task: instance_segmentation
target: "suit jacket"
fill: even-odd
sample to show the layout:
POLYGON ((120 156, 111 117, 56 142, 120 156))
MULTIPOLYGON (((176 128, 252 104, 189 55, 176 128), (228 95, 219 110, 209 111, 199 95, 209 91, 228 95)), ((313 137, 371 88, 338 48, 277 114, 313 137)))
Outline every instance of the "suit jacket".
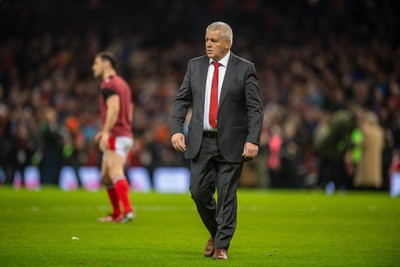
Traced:
MULTIPOLYGON (((259 145, 259 143, 263 120, 263 108, 260 96, 260 90, 254 64, 231 53, 225 75, 221 90, 218 109, 217 126, 218 135, 217 136, 219 149, 224 159, 230 162, 243 162, 242 152, 246 141, 259 145)), ((186 137, 186 148, 185 157, 189 159, 195 158, 201 145, 203 136, 203 124, 206 82, 209 63, 209 59, 206 55, 190 60, 184 78, 173 105, 171 129, 171 134, 179 133, 183 133, 183 125, 189 108, 192 108, 192 116, 188 128, 188 133, 186 137)))

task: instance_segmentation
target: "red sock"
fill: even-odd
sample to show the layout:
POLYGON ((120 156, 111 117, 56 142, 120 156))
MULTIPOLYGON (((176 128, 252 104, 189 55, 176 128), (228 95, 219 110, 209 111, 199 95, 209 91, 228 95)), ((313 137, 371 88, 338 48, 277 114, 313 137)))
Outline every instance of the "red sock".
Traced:
POLYGON ((113 208, 113 214, 115 217, 119 216, 121 212, 120 211, 119 200, 115 187, 107 187, 107 192, 111 203, 113 208))
POLYGON ((121 178, 123 179, 118 179, 114 186, 119 199, 122 203, 124 210, 125 213, 132 211, 131 200, 130 202, 129 191, 129 185, 125 177, 121 178))

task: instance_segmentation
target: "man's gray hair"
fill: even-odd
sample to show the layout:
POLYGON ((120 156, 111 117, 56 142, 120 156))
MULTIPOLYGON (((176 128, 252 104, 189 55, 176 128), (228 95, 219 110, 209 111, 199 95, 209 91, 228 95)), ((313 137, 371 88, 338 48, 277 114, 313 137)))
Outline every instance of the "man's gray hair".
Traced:
POLYGON ((208 30, 215 31, 220 31, 223 39, 225 40, 229 40, 231 41, 231 45, 230 43, 231 47, 233 43, 233 33, 231 27, 227 24, 223 22, 214 22, 207 27, 206 31, 210 31, 208 30))

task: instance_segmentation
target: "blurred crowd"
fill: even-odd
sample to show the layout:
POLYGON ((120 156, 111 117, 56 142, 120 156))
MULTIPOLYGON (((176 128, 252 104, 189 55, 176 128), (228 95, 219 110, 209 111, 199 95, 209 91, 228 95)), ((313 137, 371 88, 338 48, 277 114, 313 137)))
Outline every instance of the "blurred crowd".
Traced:
POLYGON ((400 137, 400 39, 398 13, 400 5, 397 1, 360 0, 354 1, 337 0, 267 1, 256 0, 186 1, 148 1, 96 0, 74 1, 22 1, 0 0, 0 161, 1 167, 0 182, 11 182, 16 171, 23 173, 24 168, 31 165, 40 167, 42 184, 58 184, 58 174, 62 166, 98 166, 102 156, 92 138, 100 128, 98 105, 100 81, 94 79, 91 70, 94 54, 102 50, 113 51, 119 62, 118 71, 129 83, 132 88, 135 106, 132 128, 135 136, 135 144, 128 161, 128 166, 144 166, 151 172, 158 166, 187 166, 182 155, 174 151, 170 143, 169 125, 171 106, 184 74, 188 59, 204 54, 204 29, 213 21, 222 20, 232 26, 234 34, 232 52, 255 63, 259 78, 265 111, 265 118, 259 157, 246 164, 241 185, 247 186, 303 188, 308 187, 365 188, 388 189, 390 173, 399 159, 400 137))

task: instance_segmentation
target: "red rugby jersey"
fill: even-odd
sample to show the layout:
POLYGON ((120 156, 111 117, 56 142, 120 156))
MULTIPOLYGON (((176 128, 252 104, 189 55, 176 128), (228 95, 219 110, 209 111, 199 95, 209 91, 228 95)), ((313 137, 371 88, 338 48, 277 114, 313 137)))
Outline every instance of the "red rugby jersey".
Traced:
MULTIPOLYGON (((115 75, 103 81, 101 85, 101 90, 110 89, 114 91, 119 95, 120 103, 120 108, 116 124, 112 127, 111 135, 115 137, 118 136, 122 136, 133 137, 131 129, 131 120, 130 107, 132 103, 131 89, 124 79, 120 75, 115 75)), ((102 126, 105 124, 107 108, 105 100, 102 93, 100 96, 100 112, 101 116, 102 126)))

